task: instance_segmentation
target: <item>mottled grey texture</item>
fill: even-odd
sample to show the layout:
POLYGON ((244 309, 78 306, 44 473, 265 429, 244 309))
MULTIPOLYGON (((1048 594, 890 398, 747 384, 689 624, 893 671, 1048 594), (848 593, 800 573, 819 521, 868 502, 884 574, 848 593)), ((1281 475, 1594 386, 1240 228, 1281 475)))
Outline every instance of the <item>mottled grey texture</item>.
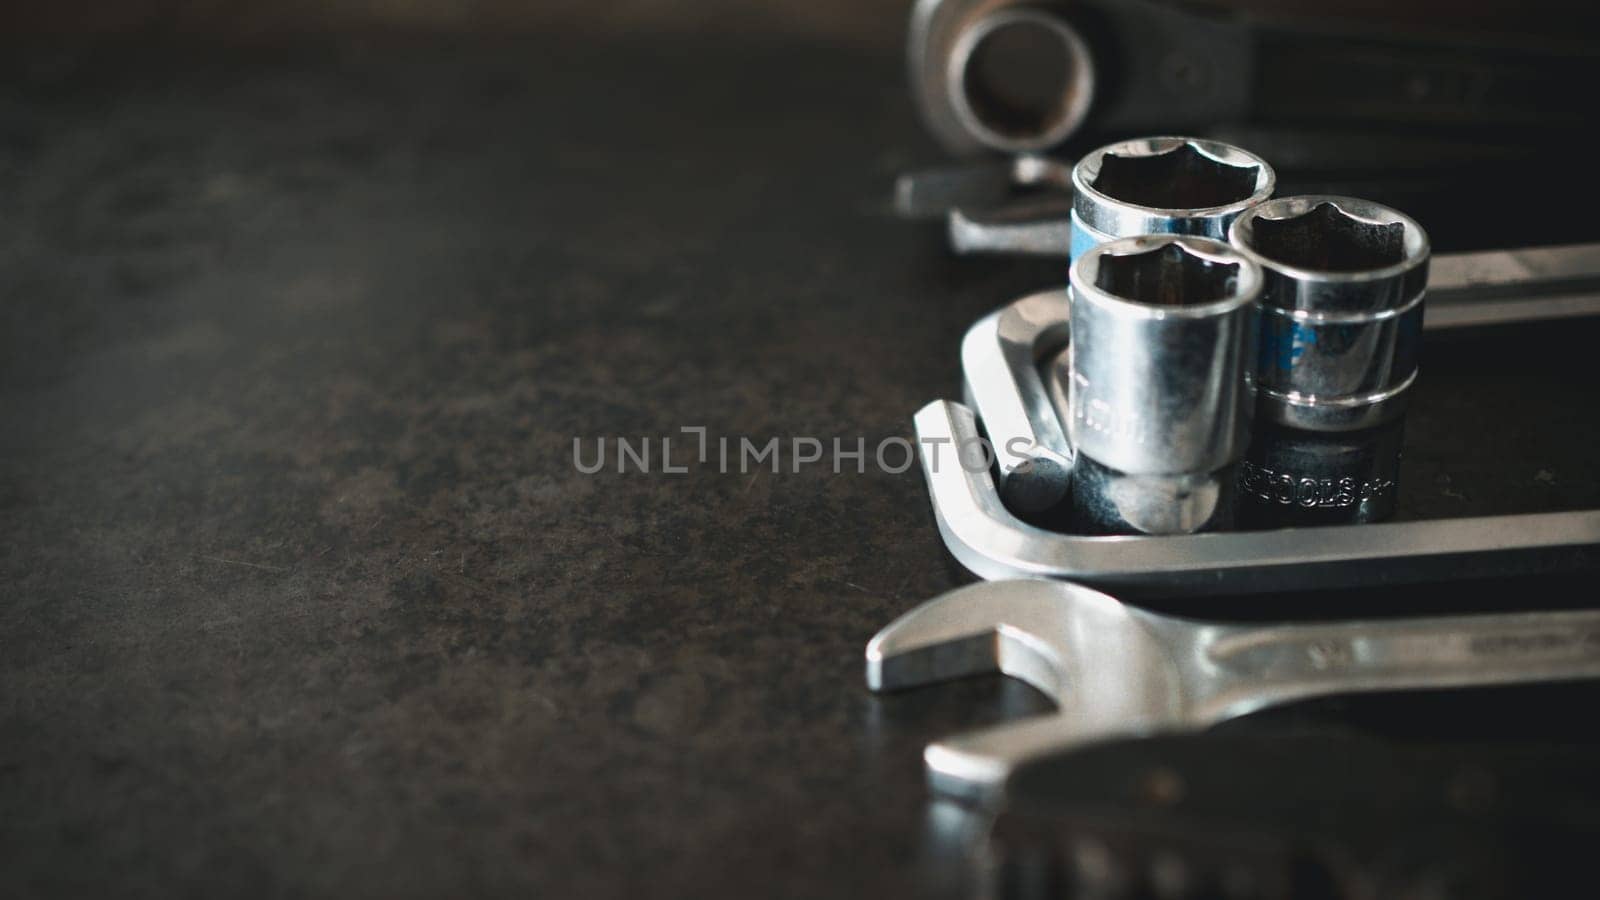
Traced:
POLYGON ((528 46, 303 50, 289 57, 33 53, 10 59, 0 99, 0 276, 5 424, 0 489, 0 865, 11 888, 158 893, 177 882, 198 892, 429 894, 558 885, 563 897, 607 887, 769 889, 904 883, 914 860, 921 801, 920 742, 961 721, 922 702, 884 703, 863 691, 861 646, 890 617, 954 582, 916 475, 576 474, 573 436, 670 434, 685 424, 729 435, 908 435, 910 412, 957 381, 952 363, 963 326, 1027 279, 941 260, 936 242, 879 212, 912 128, 891 62, 777 45, 569 49, 528 46), (839 105, 874 113, 835 121, 839 105))
MULTIPOLYGON (((654 435, 703 424, 715 435, 903 436, 921 403, 957 392, 956 352, 964 327, 990 307, 1060 275, 1050 264, 953 261, 941 253, 935 231, 894 223, 883 211, 893 173, 931 155, 910 118, 895 59, 777 43, 563 46, 548 41, 488 46, 333 45, 248 54, 157 49, 13 53, 0 62, 0 872, 6 895, 594 895, 622 893, 828 896, 959 892, 959 863, 928 839, 919 747, 934 735, 1043 707, 1036 694, 992 680, 883 700, 862 689, 862 644, 894 615, 962 580, 938 543, 918 474, 577 475, 570 460, 573 436, 654 435)), ((1560 413, 1562 427, 1590 428, 1588 447, 1506 466, 1432 417, 1414 423, 1408 475, 1421 511, 1596 501, 1591 408, 1560 413)), ((1442 412, 1542 415, 1470 371, 1465 381, 1425 380, 1427 403, 1442 412)))

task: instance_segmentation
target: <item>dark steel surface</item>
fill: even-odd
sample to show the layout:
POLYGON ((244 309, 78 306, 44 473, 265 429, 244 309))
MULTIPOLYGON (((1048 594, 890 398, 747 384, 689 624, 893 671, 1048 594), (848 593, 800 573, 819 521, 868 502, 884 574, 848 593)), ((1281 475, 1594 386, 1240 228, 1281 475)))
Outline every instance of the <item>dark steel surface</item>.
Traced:
MULTIPOLYGON (((96 48, 10 52, 0 62, 0 894, 147 895, 892 896, 961 894, 969 819, 925 801, 920 750, 930 738, 1045 706, 1028 689, 991 680, 881 699, 862 687, 861 646, 882 623, 962 580, 935 534, 919 474, 830 474, 580 474, 572 469, 572 437, 664 435, 690 424, 731 436, 909 436, 909 415, 931 397, 957 393, 959 340, 971 321, 1004 301, 1065 276, 1056 264, 947 259, 938 229, 906 226, 887 213, 893 173, 936 158, 911 117, 895 57, 777 41, 306 44, 291 51, 96 48)), ((1469 337, 1430 356, 1409 429, 1402 509, 1416 516, 1584 507, 1597 503, 1591 329, 1539 330, 1512 372, 1478 371, 1469 337)), ((1236 750, 1197 738, 1151 745, 1172 767, 1224 765, 1236 750)), ((1361 773, 1327 773, 1327 791, 1362 790, 1361 773)), ((1098 754, 1104 784, 1121 784, 1116 754, 1098 754)), ((1501 587, 1501 601, 1526 606, 1545 594, 1501 587)), ((1253 738, 1270 758, 1277 746, 1271 721, 1253 738)), ((1399 606, 1371 593, 1336 608, 1399 606)))

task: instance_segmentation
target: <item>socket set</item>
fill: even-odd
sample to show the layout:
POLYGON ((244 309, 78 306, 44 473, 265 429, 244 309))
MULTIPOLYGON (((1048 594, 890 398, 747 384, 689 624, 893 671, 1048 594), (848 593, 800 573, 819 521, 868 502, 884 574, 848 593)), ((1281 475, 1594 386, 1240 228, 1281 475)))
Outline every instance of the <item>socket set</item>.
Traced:
MULTIPOLYGON (((1593 610, 1244 624, 1181 618, 1123 601, 1343 588, 1590 570, 1600 567, 1600 507, 1592 476, 1591 330, 1549 340, 1550 323, 1600 314, 1600 244, 1435 255, 1420 221, 1344 187, 1283 196, 1270 157, 1215 138, 1219 122, 1274 119, 1271 64, 1336 73, 1330 102, 1314 103, 1324 126, 1370 120, 1378 108, 1341 76, 1419 66, 1430 48, 1248 23, 1147 0, 1063 4, 997 0, 918 0, 908 43, 913 95, 930 133, 958 157, 996 150, 1011 158, 914 173, 896 183, 895 210, 902 218, 943 218, 954 253, 1067 260, 1058 286, 1019 298, 975 322, 961 342, 962 402, 932 401, 914 416, 917 445, 939 532, 953 557, 983 580, 923 602, 885 627, 865 646, 865 683, 874 692, 900 691, 985 672, 1017 677, 1054 701, 1054 712, 944 736, 925 746, 925 772, 934 791, 1001 810, 991 837, 994 896, 1384 896, 1368 868, 1276 840, 1217 843, 1214 828, 1180 828, 1175 835, 1107 833, 1028 806, 1041 772, 1089 744, 1195 732, 1254 711, 1324 696, 1600 679, 1600 613, 1593 610), (1459 442, 1472 428, 1440 429, 1431 404, 1497 434, 1502 457, 1545 462, 1578 488, 1561 511, 1467 516, 1411 501, 1419 468, 1401 465, 1409 421, 1437 458, 1443 433, 1459 442), (1425 335, 1495 333, 1490 351, 1438 392, 1429 388, 1425 335), (1145 126, 1212 128, 1212 138, 1165 136, 1116 141, 1067 163, 1045 155, 1084 130, 1136 134, 1145 126), (1538 347, 1517 351, 1497 335, 1530 322, 1546 322, 1538 347), (1173 847, 1199 837, 1204 844, 1181 865, 1173 847), (1530 381, 1530 353, 1558 380, 1530 381), (1546 440, 1517 442, 1517 421, 1546 440), (1337 65, 1302 64, 1307 53, 1337 65)), ((1525 57, 1484 52, 1470 58, 1496 78, 1530 65, 1525 57)), ((1288 176, 1331 143, 1325 131, 1299 142, 1288 176)), ((1455 494, 1442 467, 1421 493, 1455 494)), ((1394 125, 1425 110, 1394 105, 1394 125)), ((1539 468, 1532 481, 1554 487, 1559 476, 1539 468)), ((1485 122, 1480 103, 1463 114, 1485 122)))
MULTIPOLYGON (((1216 141, 1161 137, 1118 142, 1085 155, 1067 174, 1056 172, 1041 179, 1073 189, 1067 226, 1054 228, 1051 251, 1071 259, 1067 287, 1021 298, 975 324, 963 341, 964 405, 938 400, 915 416, 923 467, 942 537, 960 563, 986 579, 1046 576, 1138 593, 1222 593, 1319 588, 1582 568, 1600 560, 1600 509, 1394 522, 1407 408, 1419 376, 1418 349, 1429 323, 1431 246, 1421 224, 1397 210, 1355 198, 1319 195, 1275 198, 1273 167, 1254 153, 1216 141), (982 441, 991 450, 992 467, 953 465, 931 448, 982 441)), ((1448 278, 1443 327, 1471 322, 1483 288, 1498 289, 1498 306, 1480 321, 1512 320, 1506 299, 1520 290, 1560 299, 1536 270, 1523 277, 1462 277, 1514 252, 1440 257, 1448 278)), ((1578 284, 1599 255, 1590 247, 1526 252, 1561 255, 1561 277, 1578 284)))
MULTIPOLYGON (((964 404, 936 400, 915 415, 917 442, 939 529, 953 556, 986 581, 933 598, 885 627, 866 647, 866 680, 872 691, 900 690, 982 672, 1004 672, 1055 699, 1058 712, 935 740, 923 754, 931 785, 943 793, 995 803, 1019 768, 1071 749, 1106 740, 1194 730, 1269 706, 1320 695, 1592 679, 1600 675, 1600 614, 1593 611, 1242 626, 1161 616, 1120 599, 1319 589, 1588 569, 1600 562, 1600 510, 1396 521, 1406 418, 1418 381, 1432 258, 1427 234, 1417 220, 1386 206, 1346 196, 1272 196, 1275 176, 1268 162, 1237 147, 1187 137, 1123 141, 1086 155, 1063 180, 1074 189, 1068 224, 1031 249, 1070 256, 1067 286, 1021 298, 975 323, 963 341, 964 404), (986 448, 977 466, 965 450, 986 448)), ((1496 285, 1515 295, 1515 278, 1496 285)))

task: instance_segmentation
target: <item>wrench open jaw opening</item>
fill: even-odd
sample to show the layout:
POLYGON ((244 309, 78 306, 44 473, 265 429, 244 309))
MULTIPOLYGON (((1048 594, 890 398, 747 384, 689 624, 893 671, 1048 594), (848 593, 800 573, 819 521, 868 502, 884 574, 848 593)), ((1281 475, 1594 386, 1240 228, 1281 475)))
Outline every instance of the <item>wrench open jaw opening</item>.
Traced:
POLYGON ((1025 760, 1078 743, 1137 732, 1141 721, 1154 727, 1181 715, 1181 698, 1172 691, 1181 680, 1159 637, 1150 630, 1143 614, 1099 592, 1066 582, 1018 580, 975 585, 953 591, 904 615, 874 637, 866 649, 868 687, 875 691, 899 690, 977 674, 1001 673, 1021 680, 1053 699, 1058 712, 950 737, 929 745, 924 754, 930 781, 942 793, 982 800, 994 795, 1011 771, 1025 760), (1115 663, 1121 654, 1140 662, 1137 667, 1115 663))
POLYGON ((1600 678, 1600 610, 1339 622, 1310 625, 1242 626, 1188 620, 1137 609, 1082 585, 1044 578, 974 584, 942 595, 900 617, 877 634, 866 647, 866 684, 875 692, 903 689, 994 671, 1020 679, 1052 698, 1057 712, 935 741, 923 754, 931 786, 939 792, 982 801, 999 799, 1009 774, 1025 762, 1097 741, 1203 728, 1268 707, 1311 697, 1374 691, 1451 688, 1600 678))

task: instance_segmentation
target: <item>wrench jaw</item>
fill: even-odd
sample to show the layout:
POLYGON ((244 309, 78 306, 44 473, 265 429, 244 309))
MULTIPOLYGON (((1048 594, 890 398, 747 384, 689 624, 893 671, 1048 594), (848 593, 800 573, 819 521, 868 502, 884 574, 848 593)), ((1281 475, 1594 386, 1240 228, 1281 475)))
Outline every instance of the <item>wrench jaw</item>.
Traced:
MULTIPOLYGON (((1047 614, 1061 583, 1020 581, 976 584, 950 592, 905 614, 878 633, 866 646, 867 684, 875 692, 912 688, 971 675, 1001 673, 1022 680, 1060 703, 1067 688, 1066 661, 1057 642, 1041 633, 1049 630, 1047 614)), ((1060 712, 948 737, 927 746, 924 757, 930 787, 939 794, 982 803, 998 796, 1010 772, 1024 760, 1073 742, 1070 720, 1060 712)))
POLYGON ((1030 760, 1057 753, 1094 739, 1097 735, 1076 733, 1065 715, 1056 714, 1036 717, 952 736, 929 744, 923 753, 929 788, 942 795, 982 804, 994 803, 1003 797, 1005 785, 1013 772, 1030 760))
POLYGON ((867 684, 875 692, 907 689, 973 675, 999 673, 1018 678, 1058 701, 1066 674, 1058 646, 1041 634, 1048 629, 1052 588, 1069 586, 1043 580, 974 584, 946 593, 901 616, 873 637, 866 648, 867 684))
POLYGON ((1026 761, 1096 739, 1142 733, 1179 718, 1179 700, 1173 689, 1175 671, 1158 629, 1152 630, 1145 617, 1103 594, 1075 584, 1041 579, 975 584, 947 593, 902 616, 869 641, 866 653, 868 686, 876 692, 909 688, 976 674, 1003 673, 1035 687, 1057 703, 1058 712, 950 737, 928 745, 924 755, 930 786, 939 793, 983 802, 999 796, 1010 773, 1026 761))
POLYGON ((986 805, 998 804, 1003 799, 1011 775, 1029 763, 1099 742, 1149 737, 1181 726, 1166 715, 1137 710, 1122 712, 1098 722, 1077 712, 1040 716, 959 734, 929 744, 923 753, 929 788, 942 795, 986 805))

